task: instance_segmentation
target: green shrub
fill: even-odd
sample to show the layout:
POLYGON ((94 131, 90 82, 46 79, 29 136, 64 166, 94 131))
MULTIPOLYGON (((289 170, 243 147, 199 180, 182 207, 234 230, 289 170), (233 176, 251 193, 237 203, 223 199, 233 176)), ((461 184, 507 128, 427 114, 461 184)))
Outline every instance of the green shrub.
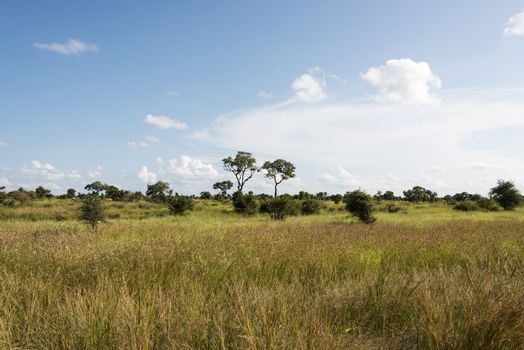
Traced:
POLYGON ((363 191, 359 190, 354 191, 346 194, 345 201, 346 199, 346 209, 354 216, 364 223, 370 224, 376 221, 376 219, 373 215, 372 197, 363 191))
POLYGON ((395 204, 391 203, 388 203, 385 208, 388 213, 396 213, 402 210, 403 209, 399 206, 395 204))
POLYGON ((469 200, 465 200, 457 203, 455 205, 453 208, 453 209, 461 211, 476 211, 480 209, 479 204, 478 206, 477 202, 469 200))
POLYGON ((502 210, 502 207, 493 199, 486 198, 482 198, 477 201, 478 206, 481 208, 481 209, 489 211, 497 211, 502 210))
POLYGON ((322 208, 323 204, 321 201, 314 199, 307 199, 302 202, 301 211, 302 215, 307 215, 318 214, 322 208))
POLYGON ((92 195, 87 195, 82 199, 82 203, 80 209, 80 218, 92 227, 93 230, 96 230, 98 223, 104 220, 105 216, 105 210, 103 206, 102 201, 98 195, 90 194, 92 195))
POLYGON ((232 199, 233 205, 236 212, 243 215, 253 215, 257 213, 258 209, 258 204, 254 196, 250 193, 245 195, 240 191, 238 191, 233 194, 232 199))
POLYGON ((187 196, 174 196, 168 198, 168 203, 170 212, 175 215, 182 215, 188 211, 192 210, 194 207, 193 199, 187 196))
POLYGON ((290 216, 298 215, 300 211, 299 203, 295 200, 291 198, 284 196, 274 198, 267 201, 267 209, 272 219, 281 220, 285 219, 285 217, 290 216))

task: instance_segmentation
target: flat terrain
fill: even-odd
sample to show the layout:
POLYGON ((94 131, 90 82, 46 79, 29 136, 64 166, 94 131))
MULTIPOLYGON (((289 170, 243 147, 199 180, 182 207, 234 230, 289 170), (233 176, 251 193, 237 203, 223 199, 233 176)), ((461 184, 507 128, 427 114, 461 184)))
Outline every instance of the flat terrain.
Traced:
POLYGON ((109 218, 96 233, 75 219, 77 203, 66 200, 36 201, 25 207, 0 209, 0 348, 47 349, 77 348, 170 349, 524 349, 524 211, 459 213, 444 205, 405 205, 398 213, 379 212, 377 224, 367 226, 356 222, 332 202, 320 215, 291 217, 280 223, 262 215, 246 218, 234 214, 229 205, 213 201, 199 201, 194 212, 182 217, 169 216, 166 208, 149 203, 106 203, 109 218))

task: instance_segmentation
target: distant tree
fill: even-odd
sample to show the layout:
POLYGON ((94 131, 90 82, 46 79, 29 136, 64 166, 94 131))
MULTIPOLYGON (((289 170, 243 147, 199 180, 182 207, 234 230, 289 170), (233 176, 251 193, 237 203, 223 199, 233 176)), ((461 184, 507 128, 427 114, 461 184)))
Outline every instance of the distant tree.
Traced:
POLYGON ((182 215, 186 213, 188 211, 192 210, 194 206, 193 199, 190 197, 186 196, 176 195, 177 196, 172 196, 168 197, 167 201, 169 206, 170 212, 175 215, 182 215))
POLYGON ((202 191, 200 194, 200 199, 212 199, 212 194, 208 191, 202 191))
POLYGON ((376 219, 373 215, 372 197, 363 191, 359 190, 355 190, 355 191, 347 193, 345 198, 346 202, 346 208, 351 214, 355 216, 361 221, 366 224, 370 224, 376 221, 376 219))
POLYGON ((437 193, 426 189, 420 186, 416 186, 411 189, 403 192, 405 200, 409 201, 410 202, 434 202, 437 198, 437 193))
POLYGON ((235 176, 237 183, 237 190, 242 191, 246 182, 251 179, 254 173, 258 171, 258 167, 256 165, 256 160, 251 153, 239 151, 235 157, 236 158, 228 157, 223 159, 223 164, 224 170, 230 172, 235 176))
POLYGON ((266 171, 265 177, 273 179, 274 183, 274 197, 277 198, 277 189, 278 185, 284 181, 295 177, 295 172, 296 168, 292 163, 286 160, 282 159, 278 159, 272 162, 267 161, 262 165, 261 169, 266 171))
POLYGON ((43 186, 39 186, 35 189, 36 197, 40 199, 45 198, 47 198, 51 197, 51 191, 47 189, 46 190, 43 186))
POLYGON ((85 186, 84 189, 91 193, 91 194, 100 195, 101 195, 104 190, 106 189, 107 185, 99 181, 96 181, 92 183, 85 186))
POLYGON ((302 200, 313 198, 315 196, 305 191, 299 191, 298 195, 296 197, 297 199, 302 200))
POLYGON ((335 204, 339 204, 343 199, 343 196, 340 194, 334 194, 336 195, 331 195, 330 198, 335 204))
POLYGON ((81 219, 91 226, 93 230, 96 230, 98 223, 104 220, 105 216, 105 211, 100 196, 94 194, 90 194, 83 197, 82 202, 80 209, 80 215, 81 219))
POLYGON ((328 193, 326 192, 318 192, 315 197, 320 200, 324 200, 328 198, 328 193))
POLYGON ((478 194, 472 194, 465 192, 461 192, 463 193, 456 193, 456 194, 452 196, 452 200, 456 202, 467 201, 477 201, 482 198, 482 196, 478 194))
POLYGON ((68 198, 74 198, 76 195, 76 190, 72 188, 68 188, 65 197, 68 198))
POLYGON ((233 183, 231 181, 227 180, 225 181, 217 182, 213 185, 213 189, 218 190, 220 190, 222 198, 226 198, 227 196, 227 192, 233 187, 233 183))
POLYGON ((105 194, 107 198, 111 198, 114 201, 123 201, 125 196, 125 191, 120 189, 117 187, 113 185, 106 185, 105 188, 105 194))
POLYGON ((169 184, 166 182, 158 181, 157 183, 153 184, 147 186, 146 195, 147 197, 156 202, 166 202, 168 196, 172 194, 172 190, 169 189, 169 184))
POLYGON ((504 210, 512 210, 516 208, 520 203, 521 198, 520 193, 512 181, 498 180, 497 185, 491 189, 489 193, 490 197, 494 199, 504 210))
POLYGON ((382 198, 384 200, 395 200, 396 198, 394 192, 388 190, 383 193, 382 198))
POLYGON ((1 205, 3 201, 6 200, 7 196, 7 195, 4 190, 5 190, 5 186, 0 186, 0 203, 1 205))

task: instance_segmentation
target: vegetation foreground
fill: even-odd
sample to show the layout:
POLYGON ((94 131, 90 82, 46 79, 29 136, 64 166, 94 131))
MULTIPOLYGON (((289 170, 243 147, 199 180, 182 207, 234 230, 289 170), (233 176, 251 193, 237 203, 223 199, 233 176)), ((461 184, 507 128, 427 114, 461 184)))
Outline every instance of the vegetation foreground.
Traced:
POLYGON ((234 214, 230 204, 200 200, 187 216, 168 216, 166 207, 149 203, 106 203, 109 219, 94 232, 71 214, 76 202, 47 200, 16 209, 0 208, 0 348, 49 349, 65 348, 178 349, 383 349, 519 349, 524 347, 524 214, 522 207, 510 212, 458 212, 439 204, 407 205, 397 213, 378 212, 378 222, 372 225, 361 224, 350 218, 341 204, 326 208, 318 215, 291 217, 283 221, 264 216, 244 217, 234 214))

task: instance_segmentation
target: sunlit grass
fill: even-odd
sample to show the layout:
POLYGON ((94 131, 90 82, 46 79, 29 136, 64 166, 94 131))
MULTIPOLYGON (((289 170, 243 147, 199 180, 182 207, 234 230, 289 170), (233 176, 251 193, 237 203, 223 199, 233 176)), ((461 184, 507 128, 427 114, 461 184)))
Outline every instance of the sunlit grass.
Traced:
POLYGON ((246 218, 235 215, 227 203, 200 201, 193 212, 182 217, 168 216, 165 207, 149 203, 105 203, 112 215, 95 233, 74 218, 76 205, 73 201, 41 201, 27 207, 1 209, 0 234, 0 348, 48 349, 57 348, 186 349, 229 348, 272 349, 520 349, 524 343, 524 212, 470 213, 455 212, 445 205, 407 205, 406 211, 394 213, 378 212, 378 224, 366 226, 358 223, 344 212, 342 204, 332 204, 319 215, 291 217, 280 223, 262 215, 246 218), (67 217, 56 219, 57 213, 67 217))

